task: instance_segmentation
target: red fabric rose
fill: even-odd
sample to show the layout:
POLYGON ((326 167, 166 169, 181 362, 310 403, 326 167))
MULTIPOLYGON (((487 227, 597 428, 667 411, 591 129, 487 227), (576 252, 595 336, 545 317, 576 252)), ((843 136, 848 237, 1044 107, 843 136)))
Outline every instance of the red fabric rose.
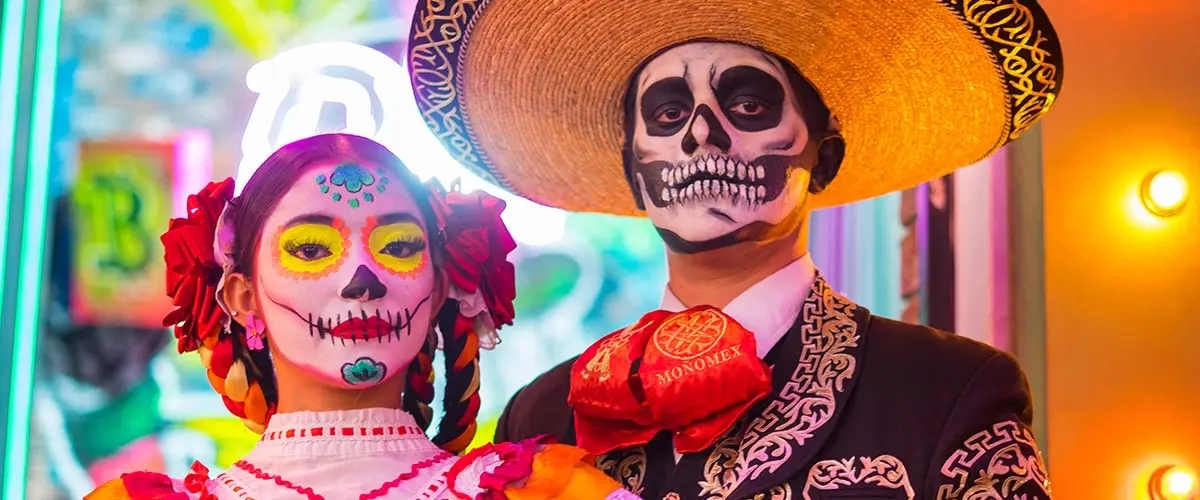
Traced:
POLYGON ((506 258, 516 247, 516 243, 501 219, 501 214, 506 206, 504 201, 483 192, 464 193, 457 191, 444 192, 435 186, 430 189, 433 204, 443 225, 446 241, 446 271, 452 284, 462 290, 481 293, 496 328, 511 324, 515 313, 513 305, 516 294, 515 271, 512 263, 506 258))
POLYGON ((176 308, 163 319, 164 326, 173 326, 179 353, 194 351, 203 339, 219 332, 225 315, 216 301, 215 295, 223 270, 214 257, 214 240, 218 219, 233 194, 234 184, 232 177, 223 181, 210 183, 199 193, 188 197, 188 217, 172 219, 168 229, 161 237, 165 252, 167 293, 176 308))

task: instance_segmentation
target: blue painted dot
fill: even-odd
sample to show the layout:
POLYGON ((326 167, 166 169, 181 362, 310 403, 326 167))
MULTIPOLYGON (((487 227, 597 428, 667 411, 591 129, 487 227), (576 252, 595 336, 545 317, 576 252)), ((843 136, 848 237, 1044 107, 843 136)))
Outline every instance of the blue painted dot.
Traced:
POLYGON ((340 193, 335 193, 332 195, 332 199, 335 201, 340 201, 342 197, 340 193))
POLYGON ((327 180, 325 174, 321 174, 316 177, 316 182, 319 184, 324 184, 327 180))
POLYGON ((328 193, 329 191, 329 186, 325 185, 322 185, 320 188, 321 192, 324 193, 328 193))
POLYGON ((377 187, 377 188, 380 193, 384 193, 386 189, 386 187, 382 184, 377 187))
POLYGON ((359 201, 356 199, 349 199, 348 204, 353 208, 358 208, 359 206, 359 201))
POLYGON ((387 184, 391 181, 390 180, 388 177, 381 177, 380 180, 381 183, 386 185, 387 184))
POLYGON ((374 196, 372 193, 368 192, 364 193, 363 197, 365 201, 369 202, 373 202, 374 200, 374 196))

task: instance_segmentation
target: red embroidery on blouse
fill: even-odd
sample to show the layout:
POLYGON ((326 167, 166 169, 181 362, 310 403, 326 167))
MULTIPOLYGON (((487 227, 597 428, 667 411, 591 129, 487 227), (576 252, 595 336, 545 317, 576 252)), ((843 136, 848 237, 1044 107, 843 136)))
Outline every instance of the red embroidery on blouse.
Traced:
MULTIPOLYGON (((453 454, 443 452, 429 459, 418 462, 408 471, 404 472, 370 492, 359 495, 359 500, 369 500, 382 497, 389 491, 402 483, 415 477, 423 470, 454 456, 453 454)), ((242 459, 233 465, 257 478, 264 481, 273 482, 278 485, 306 496, 310 500, 326 500, 323 496, 317 494, 309 487, 296 484, 277 475, 266 472, 242 459)))
POLYGON ((339 428, 333 427, 318 427, 295 429, 288 429, 284 431, 273 431, 263 434, 260 441, 271 441, 309 437, 320 437, 325 435, 336 436, 358 436, 362 437, 370 436, 419 434, 423 431, 411 426, 378 426, 376 427, 343 427, 339 428))

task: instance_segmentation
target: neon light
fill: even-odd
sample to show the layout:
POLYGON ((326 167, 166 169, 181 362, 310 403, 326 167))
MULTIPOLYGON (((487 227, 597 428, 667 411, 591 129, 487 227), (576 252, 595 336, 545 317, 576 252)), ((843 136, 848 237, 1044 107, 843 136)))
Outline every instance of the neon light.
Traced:
POLYGON ((175 156, 173 168, 173 217, 186 217, 186 205, 188 195, 199 192, 212 179, 212 147, 211 134, 205 129, 192 129, 178 133, 175 143, 175 156))
POLYGON ((322 108, 329 103, 345 108, 346 127, 340 131, 372 138, 392 150, 421 179, 437 178, 444 186, 459 178, 463 190, 481 189, 505 200, 508 206, 504 218, 515 238, 525 245, 541 245, 559 241, 564 234, 566 213, 528 201, 487 183, 464 168, 453 159, 423 122, 412 98, 411 83, 403 66, 382 53, 362 45, 345 42, 323 42, 291 49, 252 67, 246 77, 247 87, 258 95, 242 140, 243 157, 238 167, 237 184, 240 189, 258 167, 275 149, 295 140, 332 130, 322 130, 319 120, 322 108), (372 83, 369 87, 355 80, 331 76, 323 71, 331 68, 350 68, 367 75, 372 83), (271 137, 273 127, 279 131, 271 137))
POLYGON ((33 378, 40 321, 44 278, 43 266, 46 247, 46 235, 52 126, 58 62, 62 1, 43 0, 40 5, 37 46, 35 63, 33 107, 30 126, 30 138, 24 214, 25 218, 22 236, 17 315, 12 362, 7 448, 5 454, 4 498, 24 498, 26 490, 29 435, 33 394, 33 378))
MULTIPOLYGON (((23 28, 23 21, 25 16, 24 1, 4 2, 0 32, 0 92, 0 237, 7 238, 12 185, 12 173, 15 168, 16 110, 21 69, 21 51, 23 28)), ((4 255, 0 255, 0 305, 4 304, 4 293, 6 286, 6 268, 7 260, 4 255)))

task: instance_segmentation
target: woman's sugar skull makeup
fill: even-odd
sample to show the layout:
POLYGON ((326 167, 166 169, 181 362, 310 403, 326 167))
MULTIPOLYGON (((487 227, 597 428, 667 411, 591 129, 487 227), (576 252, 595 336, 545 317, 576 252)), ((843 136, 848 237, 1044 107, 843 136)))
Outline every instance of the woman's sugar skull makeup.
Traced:
POLYGON ((258 300, 275 352, 291 363, 332 384, 347 387, 362 387, 377 384, 403 371, 424 342, 431 319, 435 273, 429 254, 427 234, 419 209, 411 194, 392 182, 389 171, 370 165, 344 164, 319 164, 307 170, 289 189, 265 223, 256 260, 258 300))
POLYGON ((799 159, 809 141, 808 131, 782 65, 774 58, 750 47, 728 43, 697 42, 673 47, 650 60, 635 78, 636 105, 628 119, 634 121, 630 179, 652 222, 676 251, 700 251, 757 238, 772 231, 774 226, 793 219, 808 195, 809 172, 799 159))

